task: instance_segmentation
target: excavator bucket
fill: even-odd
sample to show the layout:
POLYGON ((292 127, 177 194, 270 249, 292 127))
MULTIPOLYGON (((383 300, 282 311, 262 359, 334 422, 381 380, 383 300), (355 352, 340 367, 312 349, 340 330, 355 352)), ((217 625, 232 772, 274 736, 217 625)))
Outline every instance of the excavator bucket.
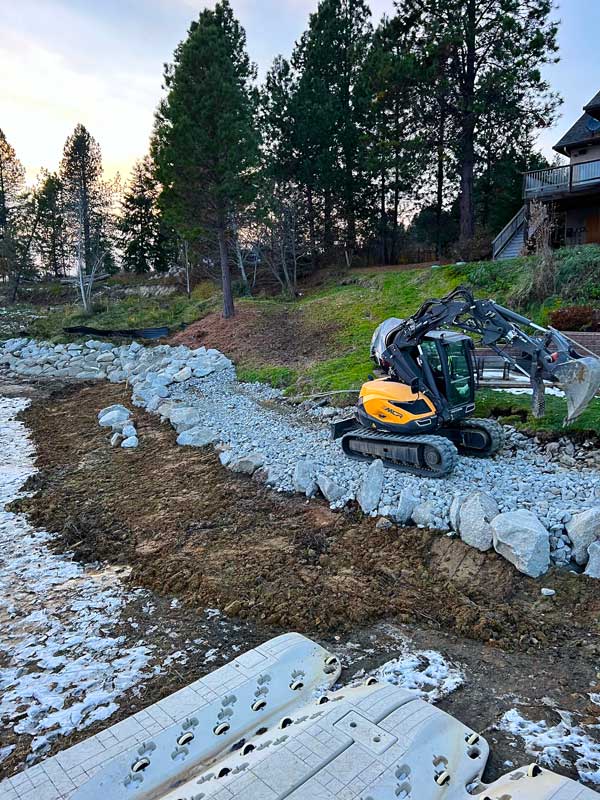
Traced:
POLYGON ((593 357, 578 358, 559 365, 555 369, 554 374, 559 381, 567 399, 567 415, 565 423, 570 423, 584 411, 600 387, 600 359, 593 357))

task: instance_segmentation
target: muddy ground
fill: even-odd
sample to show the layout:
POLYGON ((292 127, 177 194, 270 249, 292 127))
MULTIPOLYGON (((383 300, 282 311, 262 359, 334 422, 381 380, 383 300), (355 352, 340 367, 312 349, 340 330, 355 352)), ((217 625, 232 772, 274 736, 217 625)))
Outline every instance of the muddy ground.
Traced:
MULTIPOLYGON (((124 386, 82 385, 57 387, 37 400, 22 414, 37 446, 39 474, 29 483, 36 495, 18 502, 34 524, 57 533, 56 547, 73 551, 82 561, 103 560, 132 567, 129 580, 158 594, 154 623, 160 629, 170 623, 170 597, 179 597, 184 605, 175 611, 183 642, 192 635, 205 608, 218 608, 240 621, 238 633, 223 633, 222 658, 230 657, 228 635, 250 645, 285 630, 296 629, 351 658, 351 671, 389 660, 400 632, 421 648, 434 648, 465 668, 466 684, 439 704, 476 729, 485 731, 494 753, 487 772, 490 778, 507 769, 502 762, 526 763, 532 760, 519 741, 492 729, 503 712, 519 703, 521 712, 531 719, 557 722, 556 708, 576 712, 578 722, 593 724, 600 710, 590 702, 589 692, 598 691, 600 583, 567 573, 547 575, 542 582, 526 578, 494 553, 482 554, 446 536, 417 529, 379 529, 355 509, 335 514, 323 503, 278 494, 251 479, 225 471, 211 449, 178 449, 172 429, 144 411, 134 412, 141 445, 134 452, 110 448, 106 431, 97 426, 96 411, 110 403, 130 401, 124 386), (556 597, 540 597, 541 585, 556 589, 556 597)), ((158 678, 119 712, 123 716, 154 701, 223 663, 201 664, 191 660, 185 667, 158 678)), ((576 777, 572 759, 558 770, 576 777)), ((73 742, 95 731, 91 728, 73 737, 73 742)), ((115 715, 98 727, 115 723, 115 715)))

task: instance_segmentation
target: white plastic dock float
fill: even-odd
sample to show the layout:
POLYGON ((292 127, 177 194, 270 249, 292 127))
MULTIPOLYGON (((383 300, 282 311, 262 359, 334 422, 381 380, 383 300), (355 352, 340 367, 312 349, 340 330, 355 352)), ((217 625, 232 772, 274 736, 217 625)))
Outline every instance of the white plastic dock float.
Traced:
POLYGON ((474 800, 599 800, 600 794, 535 765, 513 771, 488 787, 480 781, 490 750, 485 740, 455 719, 403 689, 369 679, 362 687, 328 691, 340 675, 340 662, 319 645, 297 634, 286 634, 248 652, 227 665, 127 719, 0 784, 0 800, 474 800))

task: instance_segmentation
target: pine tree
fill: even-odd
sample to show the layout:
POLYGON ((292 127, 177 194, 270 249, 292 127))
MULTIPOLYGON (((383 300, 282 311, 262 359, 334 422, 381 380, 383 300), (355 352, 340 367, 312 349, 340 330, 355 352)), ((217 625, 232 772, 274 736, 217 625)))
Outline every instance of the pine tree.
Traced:
POLYGON ((215 235, 217 241, 223 288, 223 316, 229 319, 234 313, 227 236, 229 220, 251 200, 253 193, 253 174, 258 162, 258 138, 255 126, 256 93, 252 86, 256 71, 247 54, 245 32, 234 16, 229 2, 222 0, 211 10, 202 11, 197 22, 191 24, 187 38, 176 48, 173 64, 165 68, 165 84, 168 93, 157 111, 152 147, 158 178, 163 188, 161 202, 169 220, 188 239, 204 233, 215 235))
POLYGON ((39 210, 39 219, 35 239, 36 248, 42 267, 46 273, 55 277, 66 274, 68 266, 68 239, 65 202, 63 186, 61 181, 57 174, 44 172, 35 191, 35 195, 39 210))
POLYGON ((65 143, 60 169, 60 176, 64 189, 69 221, 71 240, 76 241, 78 237, 78 229, 81 225, 83 255, 86 272, 91 272, 94 264, 101 255, 100 250, 104 243, 100 242, 103 225, 102 217, 106 211, 106 199, 103 192, 102 181, 102 164, 100 146, 83 125, 78 124, 73 133, 65 143))
POLYGON ((298 176, 304 185, 321 193, 323 206, 323 248, 330 252, 334 239, 335 208, 343 222, 346 256, 351 258, 357 244, 357 220, 362 213, 366 183, 364 167, 364 133, 366 128, 367 98, 363 93, 364 83, 361 78, 372 30, 368 5, 362 0, 322 0, 316 12, 311 15, 308 28, 296 48, 292 62, 299 75, 292 106, 295 123, 295 142, 298 153, 298 176))
POLYGON ((438 43, 442 42, 448 49, 447 112, 452 116, 457 132, 453 147, 458 163, 460 182, 460 236, 463 244, 472 239, 475 230, 474 185, 478 164, 479 146, 485 112, 493 106, 499 131, 508 130, 515 124, 515 114, 520 123, 528 119, 534 120, 540 128, 552 124, 557 101, 539 72, 542 65, 557 61, 557 24, 550 19, 554 4, 552 0, 402 0, 398 5, 398 14, 417 18, 426 39, 438 43))
POLYGON ((9 278, 8 303, 15 303, 21 279, 25 273, 32 273, 34 268, 31 252, 31 245, 37 222, 36 205, 31 195, 25 191, 24 181, 25 171, 13 148, 8 142, 3 132, 0 129, 0 272, 9 278))
POLYGON ((127 271, 133 271, 140 274, 150 271, 153 265, 155 240, 158 234, 159 219, 157 205, 159 189, 158 184, 153 174, 153 165, 147 157, 134 165, 130 181, 122 202, 119 226, 123 268, 127 271))
POLYGON ((23 190, 25 173, 23 166, 17 157, 14 148, 10 145, 0 128, 0 241, 6 239, 11 219, 11 215, 18 204, 19 197, 23 190))
POLYGON ((158 204, 160 188, 154 173, 154 166, 150 157, 146 156, 134 165, 129 183, 121 202, 121 213, 118 220, 119 239, 122 255, 122 265, 125 271, 133 271, 140 274, 154 270, 158 272, 165 272, 175 263, 177 256, 177 248, 174 233, 165 222, 158 204))
POLYGON ((378 244, 377 250, 380 263, 395 263, 402 230, 400 215, 401 199, 408 193, 413 200, 419 192, 419 177, 423 174, 425 162, 430 157, 431 147, 423 135, 424 126, 422 97, 419 91, 426 67, 415 51, 413 26, 405 19, 384 17, 374 34, 362 77, 369 100, 371 114, 368 132, 366 136, 367 162, 372 183, 377 189, 370 203, 371 231, 378 244))

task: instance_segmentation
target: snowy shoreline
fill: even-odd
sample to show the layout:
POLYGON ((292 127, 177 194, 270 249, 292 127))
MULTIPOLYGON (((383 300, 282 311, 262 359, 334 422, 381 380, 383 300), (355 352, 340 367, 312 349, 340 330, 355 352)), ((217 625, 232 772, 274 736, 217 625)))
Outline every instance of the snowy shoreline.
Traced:
MULTIPOLYGON (((0 670, 0 727, 12 728, 18 735, 34 736, 31 747, 36 754, 43 755, 56 737, 63 737, 112 715, 119 707, 119 698, 146 678, 156 674, 152 656, 153 647, 142 642, 129 646, 115 631, 125 605, 132 593, 126 592, 116 571, 108 567, 84 567, 72 560, 68 554, 57 554, 48 547, 52 534, 33 529, 23 514, 8 512, 4 506, 24 495, 21 487, 36 470, 34 464, 35 451, 24 425, 14 417, 29 404, 27 400, 0 398, 0 449, 4 456, 0 469, 0 651, 7 666, 0 670)), ((9 757, 15 747, 11 745, 0 749, 0 762, 9 757)))

